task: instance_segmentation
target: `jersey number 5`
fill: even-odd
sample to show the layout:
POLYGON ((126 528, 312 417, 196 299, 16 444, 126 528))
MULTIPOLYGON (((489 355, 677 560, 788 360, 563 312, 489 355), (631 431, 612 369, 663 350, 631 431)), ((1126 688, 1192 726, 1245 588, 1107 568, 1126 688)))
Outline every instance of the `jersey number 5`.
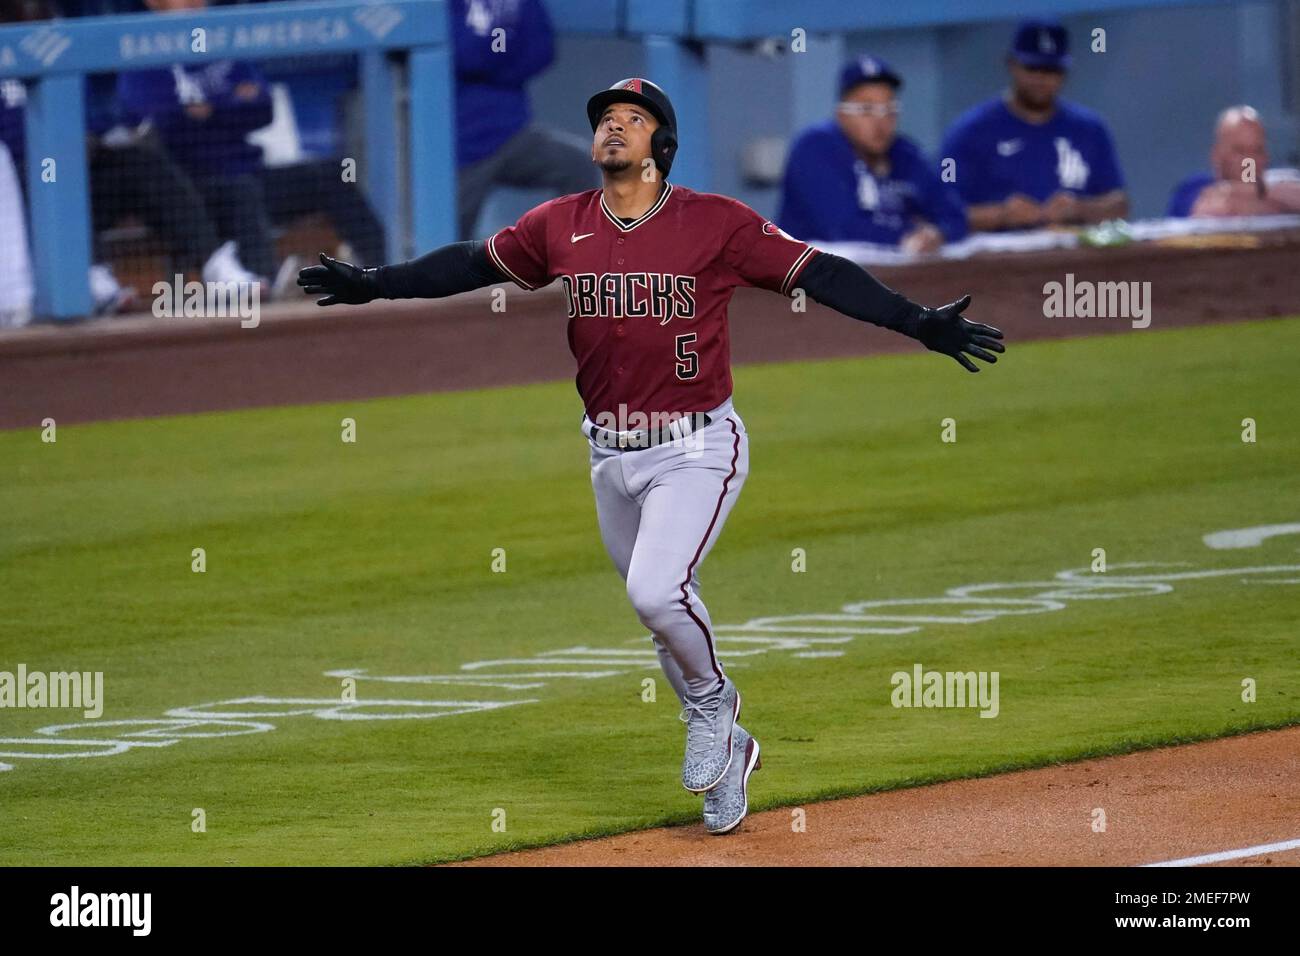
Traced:
POLYGON ((698 373, 698 357, 696 353, 688 348, 697 340, 697 333, 692 332, 677 335, 675 339, 676 358, 676 375, 679 380, 689 380, 695 378, 698 373))

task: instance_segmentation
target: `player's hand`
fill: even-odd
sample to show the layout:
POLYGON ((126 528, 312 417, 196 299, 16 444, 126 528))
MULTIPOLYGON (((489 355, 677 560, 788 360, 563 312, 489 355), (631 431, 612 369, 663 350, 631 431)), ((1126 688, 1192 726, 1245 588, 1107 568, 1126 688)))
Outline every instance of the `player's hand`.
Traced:
POLYGON ((303 268, 299 273, 297 283, 307 295, 326 294, 316 303, 321 306, 337 304, 364 304, 380 296, 378 284, 377 269, 361 269, 346 262, 338 261, 321 252, 320 257, 321 265, 303 268))
POLYGON ((993 353, 1004 353, 1006 348, 1001 341, 1003 334, 999 329, 963 318, 961 314, 972 302, 969 294, 955 302, 937 309, 922 309, 916 336, 928 349, 951 356, 971 373, 981 370, 966 355, 973 356, 991 364, 996 363, 997 357, 993 353))

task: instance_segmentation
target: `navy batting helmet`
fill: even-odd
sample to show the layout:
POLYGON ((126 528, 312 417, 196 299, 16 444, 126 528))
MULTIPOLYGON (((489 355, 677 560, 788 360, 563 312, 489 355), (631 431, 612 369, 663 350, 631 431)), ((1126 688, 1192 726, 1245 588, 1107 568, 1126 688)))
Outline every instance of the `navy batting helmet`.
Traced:
POLYGON ((640 78, 627 78, 596 94, 588 100, 587 111, 593 132, 597 129, 602 115, 608 106, 615 103, 633 103, 646 109, 658 120, 659 126, 652 135, 651 150, 655 165, 666 179, 668 175, 678 146, 675 114, 670 101, 664 91, 651 81, 640 78))

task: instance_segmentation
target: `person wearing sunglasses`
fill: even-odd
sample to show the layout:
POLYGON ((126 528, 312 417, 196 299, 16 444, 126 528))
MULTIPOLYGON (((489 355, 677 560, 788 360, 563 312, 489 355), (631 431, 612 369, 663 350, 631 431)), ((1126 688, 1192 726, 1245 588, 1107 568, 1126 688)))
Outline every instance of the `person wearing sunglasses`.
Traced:
POLYGON ((958 196, 942 182, 939 165, 928 159, 914 142, 897 133, 901 78, 885 61, 866 55, 848 62, 841 71, 836 117, 813 126, 797 136, 787 160, 777 221, 784 231, 807 241, 862 242, 893 246, 915 253, 935 252, 943 243, 962 239, 967 233, 966 217, 958 196))

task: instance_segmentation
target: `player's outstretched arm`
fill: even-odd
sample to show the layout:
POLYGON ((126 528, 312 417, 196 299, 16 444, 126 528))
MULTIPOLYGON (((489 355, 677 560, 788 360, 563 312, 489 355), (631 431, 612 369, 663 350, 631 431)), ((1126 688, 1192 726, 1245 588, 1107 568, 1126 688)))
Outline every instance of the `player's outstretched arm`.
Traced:
POLYGON ((997 361, 996 353, 1004 352, 1003 333, 994 327, 967 320, 960 314, 971 304, 969 294, 955 302, 937 309, 926 308, 891 290, 858 265, 840 256, 820 251, 805 268, 797 283, 814 300, 853 318, 885 327, 919 340, 929 349, 952 357, 972 373, 980 370, 967 356, 972 356, 990 364, 997 361))
POLYGON ((307 295, 324 295, 316 304, 323 306, 338 304, 363 304, 378 298, 441 298, 505 281, 491 264, 484 241, 473 240, 449 244, 415 259, 402 263, 362 269, 320 253, 321 264, 301 269, 297 282, 307 295))

